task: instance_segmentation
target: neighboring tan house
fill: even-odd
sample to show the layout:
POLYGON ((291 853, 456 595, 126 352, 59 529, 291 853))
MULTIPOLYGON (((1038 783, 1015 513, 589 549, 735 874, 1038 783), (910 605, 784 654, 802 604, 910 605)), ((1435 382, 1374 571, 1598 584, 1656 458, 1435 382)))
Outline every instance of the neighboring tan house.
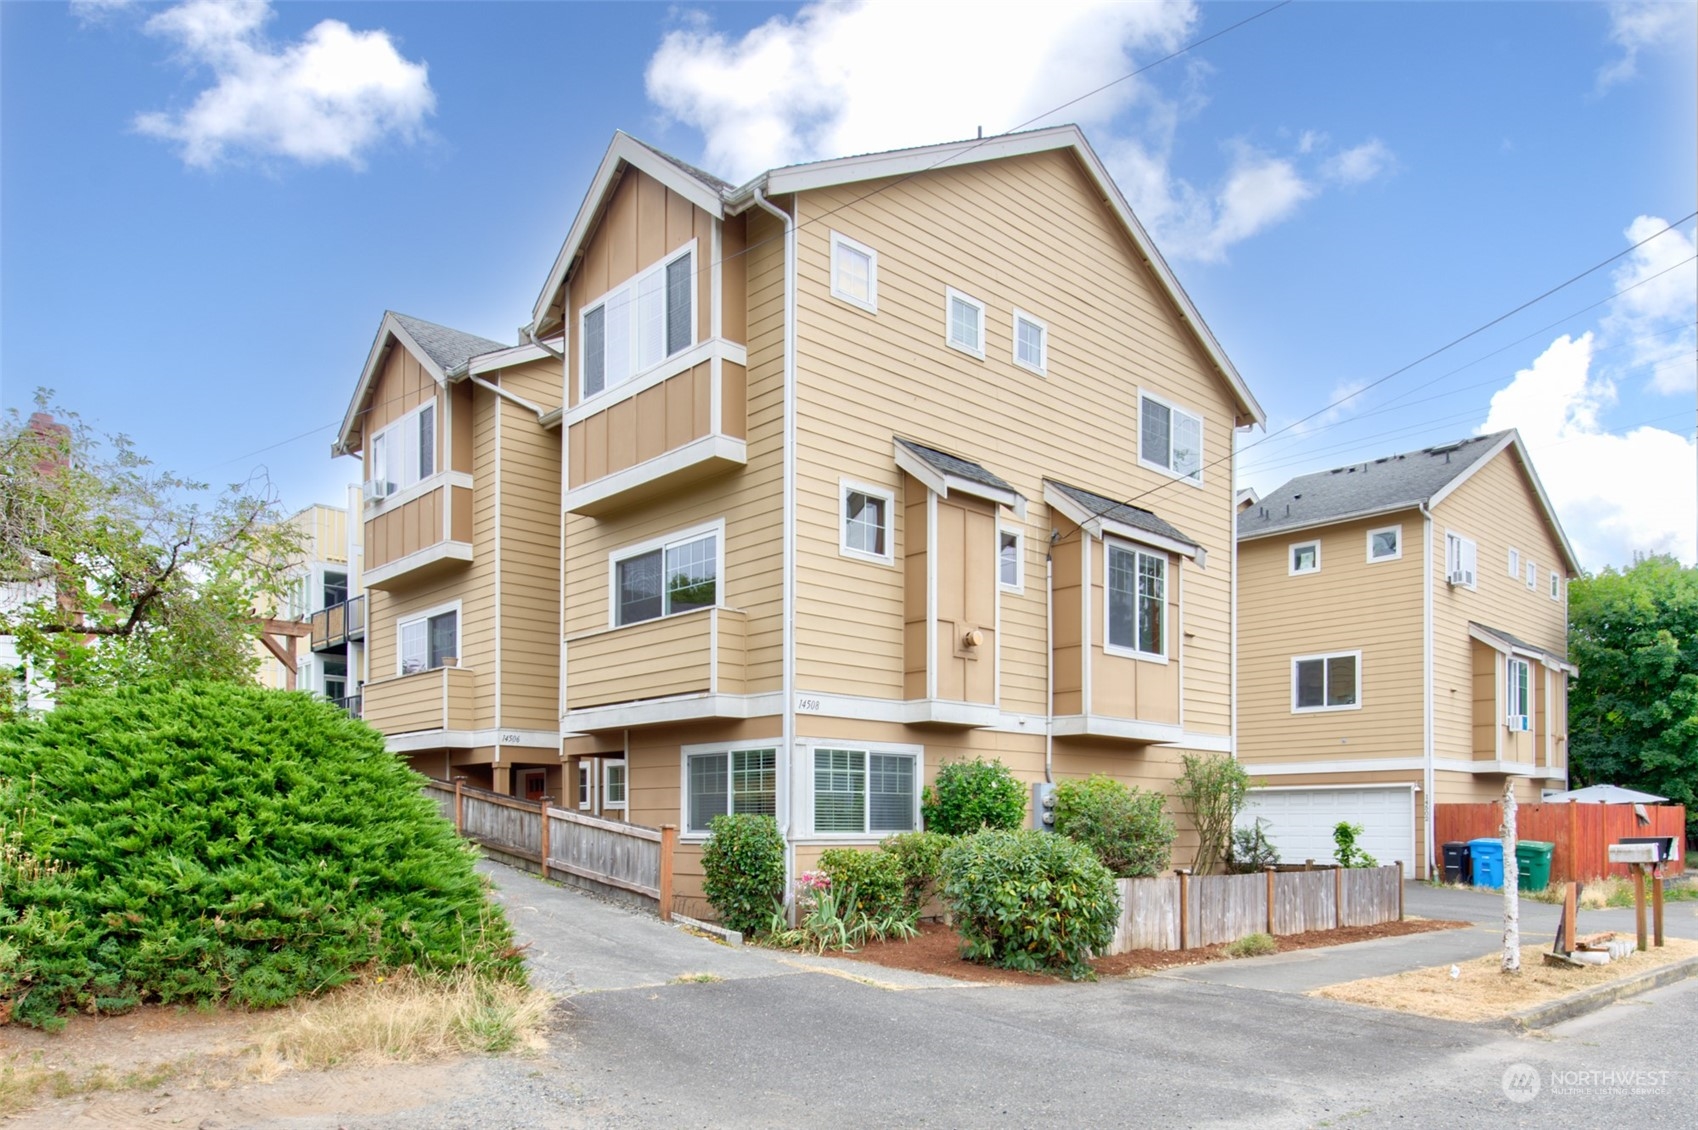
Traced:
POLYGON ((292 681, 283 662, 259 644, 255 645, 262 657, 258 678, 263 686, 306 690, 336 702, 355 716, 360 716, 360 688, 365 680, 365 597, 361 587, 361 522, 349 523, 349 508, 315 504, 286 519, 300 533, 301 557, 287 567, 291 582, 278 618, 307 624, 311 632, 296 639, 296 672, 292 681))
POLYGON ((1498 800, 1509 777, 1521 802, 1538 802, 1543 787, 1563 787, 1567 777, 1567 686, 1576 669, 1567 661, 1567 583, 1580 568, 1517 433, 1511 430, 1295 478, 1239 513, 1238 751, 1259 786, 1247 817, 1270 820, 1270 837, 1286 862, 1333 859, 1332 829, 1341 819, 1365 825, 1367 850, 1385 863, 1400 859, 1423 875, 1435 852, 1429 831, 1433 804, 1498 800))
POLYGON ((1232 750, 1233 433, 1264 415, 1078 130, 1065 127, 774 169, 737 188, 620 134, 608 150, 537 302, 528 333, 564 341, 564 750, 583 808, 680 828, 679 889, 699 892, 699 848, 716 813, 771 812, 785 833, 791 870, 809 868, 828 845, 865 844, 920 825, 920 791, 946 761, 998 757, 1028 783, 1101 772, 1156 790, 1171 787, 1182 752, 1232 750))
POLYGON ((332 452, 361 455, 367 680, 363 688, 363 717, 420 771, 437 778, 466 777, 474 785, 529 797, 562 797, 559 715, 560 556, 560 441, 556 411, 562 387, 558 354, 535 344, 516 348, 391 312, 384 315, 332 452))

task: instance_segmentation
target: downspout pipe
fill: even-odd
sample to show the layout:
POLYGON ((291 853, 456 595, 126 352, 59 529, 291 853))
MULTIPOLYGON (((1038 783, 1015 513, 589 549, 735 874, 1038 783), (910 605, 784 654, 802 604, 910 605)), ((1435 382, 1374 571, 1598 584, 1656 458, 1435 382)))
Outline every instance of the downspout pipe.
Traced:
MULTIPOLYGON (((1054 662, 1053 553, 1046 550, 1046 628, 1045 635, 1046 647, 1046 704, 1044 762, 1045 782, 1053 785, 1054 662)), ((1055 541, 1059 531, 1052 531, 1051 546, 1055 541)))
POLYGON ((538 418, 539 424, 549 411, 490 382, 479 376, 469 374, 468 378, 471 383, 487 390, 507 401, 534 413, 538 418))
POLYGON ((779 762, 780 830, 785 842, 785 901, 794 914, 792 898, 794 867, 792 772, 796 735, 795 698, 796 518, 796 356, 796 217, 773 204, 766 196, 762 187, 756 186, 751 197, 754 204, 784 224, 784 280, 782 496, 782 524, 781 743, 783 752, 779 762))
POLYGON ((1431 880, 1433 872, 1435 845, 1433 823, 1436 805, 1435 790, 1434 701, 1435 688, 1433 651, 1434 647, 1434 517, 1424 501, 1417 508, 1423 519, 1423 637, 1423 791, 1424 859, 1421 868, 1431 880))

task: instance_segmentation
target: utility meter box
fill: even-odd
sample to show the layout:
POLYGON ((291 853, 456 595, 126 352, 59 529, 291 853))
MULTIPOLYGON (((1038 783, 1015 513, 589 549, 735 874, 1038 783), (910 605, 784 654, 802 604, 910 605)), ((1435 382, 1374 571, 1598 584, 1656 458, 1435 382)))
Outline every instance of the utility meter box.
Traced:
POLYGON ((1055 832, 1055 785, 1050 782, 1039 782, 1032 785, 1031 826, 1036 829, 1055 832))

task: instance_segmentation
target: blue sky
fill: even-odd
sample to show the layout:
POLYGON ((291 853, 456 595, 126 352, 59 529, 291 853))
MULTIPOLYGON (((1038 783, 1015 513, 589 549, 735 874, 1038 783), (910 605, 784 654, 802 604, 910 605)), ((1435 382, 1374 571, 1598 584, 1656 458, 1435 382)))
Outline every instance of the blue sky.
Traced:
POLYGON ((0 404, 25 408, 38 385, 172 469, 221 484, 266 469, 289 506, 339 499, 353 464, 329 460, 328 446, 386 307, 506 341, 524 321, 612 131, 621 128, 735 180, 782 162, 997 132, 1027 122, 1079 121, 1265 408, 1280 435, 1247 435, 1240 482, 1267 490, 1291 475, 1510 425, 1520 427, 1585 565, 1595 569, 1647 548, 1698 557, 1693 248, 1698 147, 1693 6, 1680 4, 1287 4, 1048 117, 1044 112, 1267 9, 1269 4, 976 6, 971 21, 949 6, 213 3, 0 3, 0 404), (1674 223, 1676 229, 1444 354, 1331 409, 1329 405, 1674 223))

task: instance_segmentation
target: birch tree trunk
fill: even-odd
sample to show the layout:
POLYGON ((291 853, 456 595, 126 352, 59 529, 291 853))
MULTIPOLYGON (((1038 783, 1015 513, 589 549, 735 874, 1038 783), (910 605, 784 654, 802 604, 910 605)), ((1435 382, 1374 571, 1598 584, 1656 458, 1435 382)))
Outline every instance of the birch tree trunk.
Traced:
POLYGON ((1518 866, 1515 852, 1517 829, 1517 803, 1514 792, 1514 777, 1508 777, 1505 782, 1500 833, 1502 838, 1503 860, 1504 933, 1503 937, 1502 972, 1507 973, 1520 973, 1518 866))

